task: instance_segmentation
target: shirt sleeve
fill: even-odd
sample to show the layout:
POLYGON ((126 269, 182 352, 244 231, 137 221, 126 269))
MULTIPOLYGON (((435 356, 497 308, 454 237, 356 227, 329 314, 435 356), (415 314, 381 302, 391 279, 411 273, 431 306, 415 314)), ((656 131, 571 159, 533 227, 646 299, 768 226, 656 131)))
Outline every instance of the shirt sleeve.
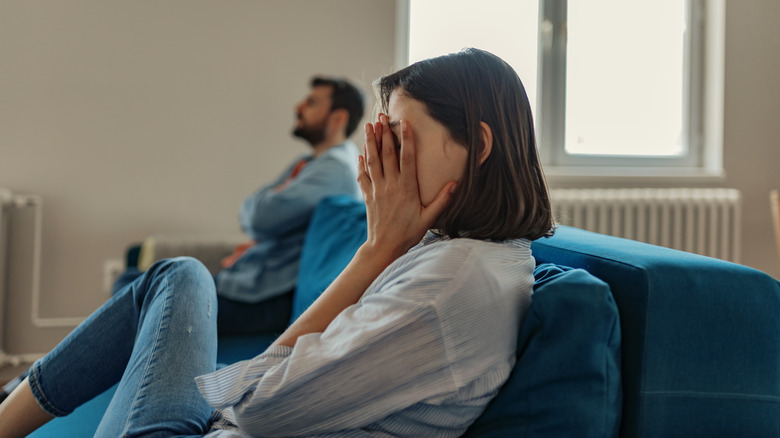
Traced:
MULTIPOLYGON (((409 296, 409 284, 394 287, 403 288, 404 295, 388 291, 364 297, 359 303, 344 310, 323 333, 308 334, 299 338, 294 348, 271 349, 252 360, 239 363, 198 379, 199 388, 207 401, 217 409, 233 408, 237 424, 247 433, 265 436, 293 436, 360 428, 421 401, 451 394, 455 387, 434 303, 423 303, 409 296)), ((437 287, 447 288, 445 282, 437 287)))
POLYGON ((240 219, 242 229, 255 239, 260 239, 264 236, 281 236, 288 230, 295 230, 305 226, 318 202, 327 196, 345 192, 346 180, 350 174, 345 168, 345 164, 332 156, 324 156, 310 162, 297 177, 292 180, 284 190, 277 192, 274 189, 275 184, 264 187, 246 198, 242 205, 240 219))

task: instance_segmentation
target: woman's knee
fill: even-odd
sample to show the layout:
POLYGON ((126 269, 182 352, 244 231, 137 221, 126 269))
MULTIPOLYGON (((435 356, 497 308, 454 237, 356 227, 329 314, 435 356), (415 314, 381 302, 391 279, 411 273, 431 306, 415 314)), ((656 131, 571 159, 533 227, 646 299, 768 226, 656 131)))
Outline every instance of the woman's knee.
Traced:
POLYGON ((146 286, 141 287, 147 300, 150 290, 160 291, 164 289, 172 288, 176 294, 192 294, 209 299, 216 300, 216 292, 213 277, 205 266, 197 259, 190 257, 176 257, 155 262, 145 273, 145 281, 141 282, 146 286))
POLYGON ((160 260, 156 262, 149 268, 147 272, 153 275, 159 274, 178 275, 199 280, 208 280, 213 282, 213 278, 206 267, 198 260, 192 257, 186 256, 177 257, 160 260))
POLYGON ((172 265, 174 269, 186 271, 192 275, 200 276, 214 280, 208 270, 202 262, 195 258, 187 256, 181 256, 172 258, 166 260, 166 263, 172 265))

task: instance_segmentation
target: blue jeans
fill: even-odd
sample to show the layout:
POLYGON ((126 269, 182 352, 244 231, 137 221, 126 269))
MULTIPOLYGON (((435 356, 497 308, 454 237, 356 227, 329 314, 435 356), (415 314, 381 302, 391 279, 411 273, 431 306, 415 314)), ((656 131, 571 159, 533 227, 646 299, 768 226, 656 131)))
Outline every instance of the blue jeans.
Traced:
POLYGON ((213 278, 202 264, 195 259, 183 257, 158 262, 119 292, 91 315, 46 356, 35 363, 31 369, 29 379, 32 390, 40 405, 51 415, 62 416, 119 382, 117 390, 100 424, 96 436, 108 437, 201 435, 206 433, 212 409, 199 394, 193 378, 214 371, 216 364, 217 332, 216 328, 217 304, 213 278))
MULTIPOLYGON (((246 303, 228 299, 218 295, 217 299, 219 310, 217 324, 219 335, 238 335, 260 333, 280 333, 285 330, 289 323, 291 317, 294 291, 292 290, 286 293, 266 299, 256 303, 246 303)), ((114 294, 141 275, 142 271, 134 267, 130 267, 117 279, 112 288, 114 294)))

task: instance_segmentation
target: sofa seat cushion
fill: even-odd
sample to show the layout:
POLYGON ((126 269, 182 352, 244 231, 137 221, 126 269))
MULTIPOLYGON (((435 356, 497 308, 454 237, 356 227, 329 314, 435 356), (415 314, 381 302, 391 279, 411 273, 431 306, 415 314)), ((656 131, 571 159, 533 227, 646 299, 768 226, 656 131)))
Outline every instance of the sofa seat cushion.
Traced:
POLYGON ((607 284, 583 270, 550 264, 537 266, 534 273, 536 281, 531 306, 521 326, 518 341, 518 361, 508 380, 480 418, 474 423, 465 436, 472 437, 502 438, 509 436, 536 437, 617 437, 621 417, 620 328, 618 310, 607 284))

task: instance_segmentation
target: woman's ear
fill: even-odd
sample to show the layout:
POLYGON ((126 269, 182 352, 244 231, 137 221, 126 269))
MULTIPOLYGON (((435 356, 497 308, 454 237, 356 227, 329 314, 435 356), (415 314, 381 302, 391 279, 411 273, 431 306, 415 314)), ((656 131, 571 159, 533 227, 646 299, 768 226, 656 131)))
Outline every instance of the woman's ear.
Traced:
POLYGON ((493 141, 493 137, 492 130, 488 124, 484 122, 480 122, 480 127, 481 147, 478 158, 480 166, 492 152, 493 141))

